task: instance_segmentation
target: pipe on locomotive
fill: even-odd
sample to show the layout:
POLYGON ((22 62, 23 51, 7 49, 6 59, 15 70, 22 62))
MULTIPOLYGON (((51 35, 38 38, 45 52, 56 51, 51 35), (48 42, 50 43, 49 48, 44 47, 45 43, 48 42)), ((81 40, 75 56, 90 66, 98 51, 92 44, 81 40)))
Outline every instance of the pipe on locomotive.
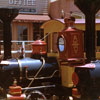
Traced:
MULTIPOLYGON (((34 79, 40 79, 38 80, 43 79, 49 79, 54 77, 54 76, 58 71, 59 70, 55 70, 50 76, 46 77, 37 77, 34 79)), ((25 78, 28 80, 33 80, 33 78, 29 77, 28 78, 28 73, 27 66, 24 68, 26 69, 25 74, 25 78)))
MULTIPOLYGON (((45 59, 42 57, 41 56, 42 61, 42 65, 35 75, 33 79, 32 77, 32 79, 28 86, 29 88, 31 86, 35 79, 38 75, 44 66, 45 64, 45 59)), ((27 88, 24 92, 25 94, 27 92, 27 88)))

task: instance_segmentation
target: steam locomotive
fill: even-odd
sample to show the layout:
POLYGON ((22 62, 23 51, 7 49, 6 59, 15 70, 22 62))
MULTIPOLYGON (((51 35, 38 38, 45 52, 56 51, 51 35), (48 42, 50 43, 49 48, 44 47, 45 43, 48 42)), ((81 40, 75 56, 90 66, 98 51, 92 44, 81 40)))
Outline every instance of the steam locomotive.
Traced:
POLYGON ((99 82, 100 77, 99 72, 100 74, 100 62, 99 60, 93 61, 87 64, 85 61, 84 55, 83 38, 83 31, 79 30, 72 26, 74 21, 73 17, 69 19, 65 19, 65 23, 68 27, 58 34, 57 46, 59 51, 59 60, 55 57, 47 57, 46 54, 46 44, 45 42, 40 40, 36 40, 32 45, 32 57, 28 58, 22 58, 24 57, 14 59, 14 58, 6 60, 1 60, 0 65, 0 100, 5 100, 6 97, 7 99, 8 100, 26 100, 24 99, 31 100, 70 100, 69 96, 72 96, 75 100, 79 99, 83 99, 88 100, 88 96, 89 97, 94 100, 93 98, 97 98, 99 97, 100 89, 100 80, 99 82))

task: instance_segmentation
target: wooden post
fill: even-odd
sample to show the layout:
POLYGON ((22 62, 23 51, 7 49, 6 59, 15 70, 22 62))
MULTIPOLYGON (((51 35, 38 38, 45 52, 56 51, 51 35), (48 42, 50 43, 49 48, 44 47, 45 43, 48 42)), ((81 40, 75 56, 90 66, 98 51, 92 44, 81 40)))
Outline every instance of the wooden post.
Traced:
POLYGON ((12 57, 11 54, 11 48, 12 42, 11 44, 12 37, 12 33, 11 29, 12 31, 11 27, 11 23, 14 18, 18 15, 19 10, 17 9, 10 9, 4 8, 0 8, 0 18, 3 22, 3 33, 4 47, 4 59, 7 59, 12 57))
POLYGON ((86 52, 87 62, 90 62, 92 60, 96 60, 96 44, 95 29, 95 15, 100 8, 100 0, 74 0, 74 1, 76 5, 85 15, 86 25, 85 24, 86 28, 86 33, 85 31, 86 35, 86 52))

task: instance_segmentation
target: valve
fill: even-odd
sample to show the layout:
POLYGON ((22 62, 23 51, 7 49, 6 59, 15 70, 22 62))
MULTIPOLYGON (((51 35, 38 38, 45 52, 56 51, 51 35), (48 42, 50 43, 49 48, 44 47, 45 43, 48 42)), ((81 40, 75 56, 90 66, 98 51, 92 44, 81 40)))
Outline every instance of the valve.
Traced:
POLYGON ((17 80, 15 79, 12 86, 9 86, 9 93, 7 95, 7 100, 26 100, 26 95, 24 94, 22 94, 22 90, 21 86, 17 86, 17 80))

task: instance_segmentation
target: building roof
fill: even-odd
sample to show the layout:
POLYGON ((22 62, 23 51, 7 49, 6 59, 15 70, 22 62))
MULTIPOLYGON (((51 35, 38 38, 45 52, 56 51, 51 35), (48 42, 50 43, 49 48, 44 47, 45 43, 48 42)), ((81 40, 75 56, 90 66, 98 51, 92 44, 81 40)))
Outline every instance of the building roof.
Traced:
MULTIPOLYGON (((85 19, 75 19, 75 24, 85 24, 85 19)), ((57 20, 63 23, 64 23, 64 19, 55 19, 57 20)), ((95 21, 96 23, 100 23, 100 19, 96 19, 95 21)))
MULTIPOLYGON (((63 31, 61 30, 64 29, 65 25, 64 23, 64 19, 53 19, 55 20, 50 20, 46 22, 43 24, 42 24, 41 28, 44 29, 44 33, 50 33, 63 31)), ((85 27, 86 29, 85 24, 85 19, 75 19, 75 27, 81 30, 84 30, 85 32, 85 27)), ((100 19, 96 19, 96 30, 100 30, 100 19)))
POLYGON ((25 14, 19 14, 14 20, 14 22, 44 22, 50 20, 50 17, 47 15, 39 15, 25 14))

